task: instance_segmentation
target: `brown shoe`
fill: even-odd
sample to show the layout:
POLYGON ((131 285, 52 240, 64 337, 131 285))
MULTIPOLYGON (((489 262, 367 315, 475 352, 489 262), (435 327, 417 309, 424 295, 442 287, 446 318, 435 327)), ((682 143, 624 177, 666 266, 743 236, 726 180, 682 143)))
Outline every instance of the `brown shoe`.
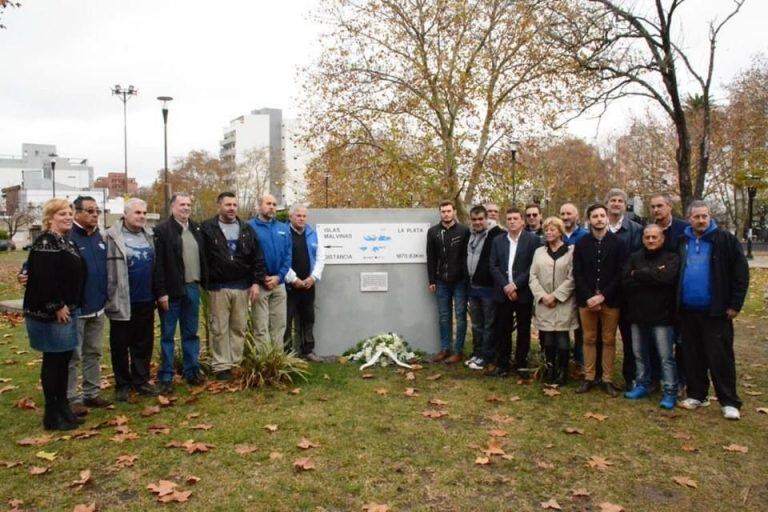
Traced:
POLYGON ((87 407, 82 403, 78 402, 70 403, 70 409, 74 415, 78 417, 82 417, 87 415, 89 411, 87 407))
POLYGON ((99 396, 84 399, 84 405, 91 408, 105 408, 112 405, 112 401, 106 399, 99 396))
POLYGON ((460 363, 463 359, 463 355, 457 353, 452 355, 444 360, 445 363, 448 364, 460 363))
POLYGON ((434 358, 432 361, 435 363, 439 363, 442 362, 448 358, 451 354, 451 352, 447 350, 441 350, 434 358))

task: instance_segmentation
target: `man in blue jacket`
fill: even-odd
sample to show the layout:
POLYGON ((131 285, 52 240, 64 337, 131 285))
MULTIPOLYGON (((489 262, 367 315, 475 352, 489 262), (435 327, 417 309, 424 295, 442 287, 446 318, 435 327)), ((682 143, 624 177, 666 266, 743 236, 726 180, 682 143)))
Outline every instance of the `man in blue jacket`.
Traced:
POLYGON ((74 223, 69 239, 76 243, 86 264, 86 277, 83 301, 78 320, 78 347, 73 353, 69 367, 69 379, 67 393, 72 411, 77 415, 87 415, 87 407, 103 408, 109 406, 112 402, 100 396, 102 344, 105 320, 104 309, 107 297, 107 287, 106 246, 98 225, 100 210, 95 199, 89 196, 78 196, 74 201, 74 223), (78 365, 82 365, 82 394, 78 389, 78 365))
POLYGON ((317 232, 307 221, 307 209, 305 205, 299 204, 292 207, 290 211, 290 225, 292 244, 292 265, 286 276, 287 290, 287 325, 284 340, 286 350, 293 349, 293 329, 294 319, 297 320, 297 332, 300 340, 299 353, 300 357, 312 361, 320 361, 319 357, 314 353, 315 341, 313 331, 315 316, 314 308, 315 300, 315 283, 321 279, 325 261, 324 248, 318 244, 317 232))
POLYGON ((258 215, 247 222, 258 236, 265 262, 266 274, 257 299, 251 307, 255 341, 262 343, 271 343, 282 348, 287 320, 287 295, 285 285, 285 280, 292 263, 292 241, 289 227, 275 218, 277 207, 276 199, 271 194, 266 194, 260 199, 258 215))
POLYGON ((681 268, 678 292, 678 303, 680 310, 680 326, 685 358, 685 370, 687 374, 687 397, 680 405, 688 410, 709 406, 708 394, 711 377, 724 418, 738 421, 742 403, 737 394, 735 365, 733 320, 742 308, 749 285, 749 269, 741 244, 735 236, 717 227, 705 202, 696 200, 690 203, 688 210, 690 226, 686 228, 679 245, 681 268))

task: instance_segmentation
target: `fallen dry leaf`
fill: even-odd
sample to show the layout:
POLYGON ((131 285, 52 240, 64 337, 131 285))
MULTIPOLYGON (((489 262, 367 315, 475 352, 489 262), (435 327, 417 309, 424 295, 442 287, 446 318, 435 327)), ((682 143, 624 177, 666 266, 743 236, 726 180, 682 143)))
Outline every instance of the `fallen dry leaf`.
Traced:
POLYGON ((406 388, 404 392, 405 396, 412 397, 418 396, 418 393, 416 388, 406 388))
POLYGON ((756 408, 756 410, 757 413, 767 414, 768 416, 768 408, 764 407, 760 407, 756 408))
MULTIPOLYGON (((7 385, 1 388, 0 389, 0 394, 1 394, 12 391, 18 389, 18 386, 12 385, 7 385)), ((7 361, 6 364, 8 364, 7 361)))
POLYGON ((426 380, 431 381, 435 381, 441 378, 442 376, 442 374, 441 374, 437 373, 439 374, 434 374, 426 377, 426 380))
POLYGON ((519 396, 515 395, 509 398, 510 403, 511 402, 516 402, 521 400, 521 398, 519 396))
POLYGON ((26 410, 36 410, 37 408, 36 404, 31 398, 27 397, 23 397, 17 401, 14 405, 14 407, 19 409, 26 410))
POLYGON ((671 479, 680 486, 691 488, 698 488, 697 483, 689 477, 683 476, 676 476, 671 479))
POLYGON ((504 400, 503 398, 496 395, 491 395, 485 399, 485 401, 490 403, 499 402, 503 402, 504 400))
POLYGON ((163 395, 158 395, 157 397, 157 401, 161 407, 167 407, 172 405, 175 399, 170 398, 163 395))
POLYGON ((748 452, 748 448, 749 447, 740 445, 734 444, 733 443, 722 447, 725 451, 732 452, 746 453, 748 452))
POLYGON ((237 444, 239 445, 235 445, 235 452, 239 454, 243 455, 255 452, 258 449, 256 445, 250 444, 237 444))
POLYGON ((122 433, 119 433, 109 439, 116 443, 122 443, 126 441, 135 440, 139 439, 139 435, 135 432, 126 432, 122 433))
POLYGON ((189 440, 182 444, 183 446, 189 454, 200 453, 204 453, 209 451, 209 449, 215 448, 215 445, 206 443, 198 442, 194 442, 193 440, 189 440))
POLYGON ((92 503, 84 504, 78 504, 74 506, 73 512, 96 512, 97 508, 96 507, 96 502, 90 502, 92 503))
POLYGON ((294 388, 290 390, 290 394, 297 395, 301 393, 301 388, 294 388))
POLYGON ((596 413, 591 412, 587 412, 584 416, 585 418, 590 419, 594 419, 598 421, 598 422, 602 422, 606 420, 608 416, 596 413))
POLYGON ((372 379, 376 376, 372 373, 366 372, 361 375, 361 377, 364 379, 372 379))
POLYGON ((152 493, 162 496, 170 494, 174 491, 177 486, 178 485, 174 482, 166 480, 160 480, 156 483, 147 484, 146 488, 152 493))
POLYGON ((76 440, 85 439, 96 436, 100 434, 99 431, 95 430, 86 430, 82 431, 77 431, 72 434, 72 438, 76 440))
POLYGON ((689 434, 681 432, 678 432, 672 435, 673 438, 681 440, 691 440, 692 436, 689 434))
POLYGON ((681 447, 682 450, 688 452, 697 452, 698 450, 699 449, 695 446, 690 444, 683 444, 681 447))
POLYGON ((377 395, 381 396, 385 396, 388 394, 388 390, 385 388, 378 388, 374 390, 377 395))
POLYGON ((159 435, 165 435, 170 434, 171 430, 169 426, 162 424, 155 424, 148 427, 148 432, 152 434, 159 435))
POLYGON ((600 510, 599 512, 624 512, 625 509, 622 506, 610 503, 611 502, 603 502, 599 504, 600 510))
POLYGON ((283 454, 280 452, 274 451, 269 454, 269 459, 274 461, 275 460, 281 459, 283 458, 283 454))
POLYGON ((187 420, 197 418, 202 414, 199 412, 194 412, 186 415, 187 420))
POLYGON ((555 499, 551 499, 546 502, 541 502, 540 505, 542 509, 561 510, 563 509, 555 499))
POLYGON ((548 388, 543 388, 543 393, 548 396, 551 397, 557 396, 561 394, 561 393, 558 389, 550 387, 546 387, 548 388))
POLYGON ((11 512, 16 511, 18 511, 20 506, 21 507, 24 503, 24 501, 20 499, 13 498, 13 499, 8 500, 7 504, 11 507, 11 512))
POLYGON ((554 469, 554 464, 538 459, 535 462, 536 466, 541 469, 554 469))
POLYGON ((304 437, 302 437, 302 439, 296 445, 298 448, 306 450, 306 449, 315 448, 321 446, 318 444, 316 444, 304 437))
POLYGON ((142 410, 141 415, 143 417, 148 417, 157 414, 159 414, 161 410, 160 406, 154 405, 156 406, 147 406, 142 410))
POLYGON ((572 496, 575 497, 587 497, 592 496, 590 492, 583 488, 577 488, 579 489, 574 489, 572 492, 572 496))
POLYGON ((747 390, 749 391, 745 391, 744 393, 749 396, 762 396, 763 394, 763 393, 759 391, 755 391, 747 390))
POLYGON ((589 467, 602 471, 608 469, 609 465, 610 466, 614 464, 604 457, 592 455, 587 459, 587 463, 589 467))
POLYGON ((405 376, 406 378, 406 380, 415 380, 416 378, 416 376, 414 372, 407 372, 405 376))
POLYGON ((80 489, 91 481, 91 471, 88 469, 79 472, 80 478, 70 483, 69 487, 73 487, 78 490, 80 489))
POLYGON ((52 452, 40 451, 35 454, 35 457, 50 461, 54 461, 57 457, 57 452, 52 452))
POLYGON ((17 441, 17 445, 22 446, 37 446, 44 445, 50 443, 54 438, 50 435, 44 435, 39 437, 34 438, 28 437, 17 441))
POLYGON ((495 456, 493 455, 502 456, 506 454, 503 448, 503 442, 497 438, 492 438, 487 442, 487 447, 482 451, 488 456, 495 456))
POLYGON ((440 410, 426 410, 422 412, 422 416, 432 419, 438 419, 448 415, 450 414, 446 411, 440 410))
POLYGON ((489 436, 496 437, 506 437, 508 433, 507 431, 499 429, 494 429, 489 432, 489 436))
POLYGON ((293 464, 294 469, 298 472, 305 471, 314 470, 315 466, 314 462, 309 458, 301 458, 294 461, 293 464))
POLYGON ((12 468, 20 465, 24 463, 21 461, 0 461, 0 466, 2 466, 5 468, 12 468))
POLYGON ((490 420, 499 423, 504 423, 502 424, 510 423, 514 421, 514 418, 510 416, 502 414, 496 414, 489 417, 490 420))
POLYGON ((193 485, 197 483, 201 480, 201 478, 193 475, 186 476, 185 483, 189 485, 193 485))
POLYGON ((202 430, 207 431, 212 429, 214 425, 205 423, 200 423, 202 424, 197 424, 189 427, 190 430, 202 430))
POLYGON ((362 512, 391 512, 391 508, 385 504, 369 503, 362 506, 362 512))
POLYGON ((565 433, 570 434, 576 434, 581 435, 585 432, 583 430, 578 428, 572 427, 566 427, 564 430, 565 433))
POLYGON ((478 465, 488 465, 492 462, 491 461, 490 457, 486 456, 485 457, 481 456, 477 456, 475 460, 475 464, 478 465))
POLYGON ((443 406, 448 404, 448 402, 440 399, 438 398, 432 398, 428 403, 435 406, 443 406))
POLYGON ((50 469, 50 467, 44 467, 32 466, 29 471, 30 476, 31 475, 41 475, 47 473, 50 469))
POLYGON ((268 432, 272 433, 277 432, 279 427, 278 426, 277 424, 266 424, 268 425, 264 425, 264 429, 268 432))
POLYGON ((124 455, 118 456, 115 462, 115 467, 120 468, 128 467, 132 467, 137 459, 138 459, 138 455, 132 455, 124 455))

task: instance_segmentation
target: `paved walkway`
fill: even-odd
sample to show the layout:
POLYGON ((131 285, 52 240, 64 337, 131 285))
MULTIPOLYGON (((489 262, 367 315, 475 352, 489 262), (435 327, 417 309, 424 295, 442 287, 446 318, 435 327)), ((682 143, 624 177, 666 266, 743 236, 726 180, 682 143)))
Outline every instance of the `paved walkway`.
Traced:
POLYGON ((10 300, 0 301, 0 312, 23 313, 23 299, 16 299, 14 300, 10 300))
POLYGON ((757 254, 753 254, 753 259, 749 260, 749 264, 750 268, 768 268, 768 253, 761 253, 757 254))

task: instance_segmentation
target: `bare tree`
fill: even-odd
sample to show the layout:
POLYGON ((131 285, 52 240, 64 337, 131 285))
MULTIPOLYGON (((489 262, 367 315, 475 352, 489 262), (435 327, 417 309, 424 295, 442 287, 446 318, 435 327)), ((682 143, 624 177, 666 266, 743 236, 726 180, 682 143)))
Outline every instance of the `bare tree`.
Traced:
POLYGON ((235 172, 232 178, 234 190, 237 196, 240 211, 244 213, 256 212, 259 198, 270 190, 270 177, 268 148, 254 148, 244 152, 242 159, 238 159, 235 172))
POLYGON ((683 20, 678 21, 677 15, 681 6, 686 0, 653 0, 653 8, 643 9, 652 2, 633 3, 616 0, 581 0, 582 16, 562 16, 561 23, 569 27, 568 36, 560 40, 579 66, 591 73, 603 86, 587 105, 604 105, 616 99, 629 96, 637 96, 651 99, 659 105, 674 124, 677 141, 676 159, 680 194, 684 208, 693 198, 702 198, 709 164, 711 125, 711 99, 710 92, 713 76, 718 35, 724 26, 739 12, 745 0, 730 0, 729 12, 720 20, 712 20, 709 24, 709 47, 707 64, 702 71, 695 67, 691 57, 679 43, 678 29, 683 20), (702 125, 699 138, 695 141, 698 147, 698 160, 695 172, 692 172, 692 140, 681 81, 683 77, 690 77, 700 90, 698 96, 703 99, 702 110, 702 125))
POLYGON ((397 157, 439 183, 444 196, 456 200, 462 213, 475 198, 490 153, 501 151, 511 139, 520 139, 546 125, 562 107, 578 99, 582 84, 547 34, 555 30, 548 6, 556 4, 566 9, 568 2, 559 0, 465 0, 325 0, 319 17, 329 26, 318 63, 307 72, 304 121, 308 140, 317 150, 364 144, 385 155, 393 147, 420 148, 418 155, 404 151, 397 157))

